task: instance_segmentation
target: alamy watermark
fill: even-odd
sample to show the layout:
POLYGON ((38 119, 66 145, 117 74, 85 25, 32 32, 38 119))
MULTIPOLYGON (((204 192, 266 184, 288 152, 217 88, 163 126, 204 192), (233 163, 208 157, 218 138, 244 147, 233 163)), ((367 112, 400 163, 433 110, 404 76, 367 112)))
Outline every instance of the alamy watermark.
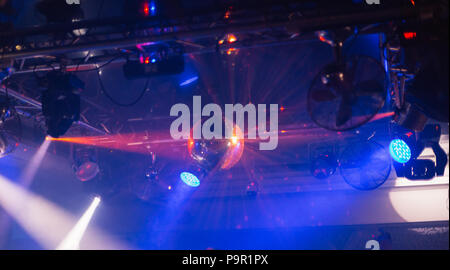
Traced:
POLYGON ((66 3, 70 5, 74 4, 79 5, 80 4, 80 0, 66 0, 66 3))
MULTIPOLYGON (((241 104, 225 104, 225 116, 223 117, 222 109, 219 105, 211 103, 206 105, 202 108, 201 100, 201 96, 193 96, 193 103, 192 124, 193 122, 192 135, 192 139, 204 139, 208 140, 217 139, 230 139, 236 135, 239 139, 244 139, 245 130, 247 130, 247 139, 257 139, 257 135, 261 141, 259 144, 259 150, 273 150, 277 148, 278 144, 278 104, 270 104, 268 111, 266 104, 259 104, 256 106, 253 104, 248 104, 244 106, 241 104), (267 112, 269 112, 269 124, 267 124, 267 112), (202 117, 209 117, 206 121, 202 122, 202 117), (247 114, 247 125, 245 125, 245 117, 247 114), (222 135, 224 130, 225 136, 222 135), (225 131, 222 127, 225 126, 225 131)), ((191 110, 186 104, 180 103, 172 106, 170 112, 170 116, 179 117, 173 121, 170 127, 170 133, 172 138, 177 140, 182 139, 190 139, 191 135, 191 110)))

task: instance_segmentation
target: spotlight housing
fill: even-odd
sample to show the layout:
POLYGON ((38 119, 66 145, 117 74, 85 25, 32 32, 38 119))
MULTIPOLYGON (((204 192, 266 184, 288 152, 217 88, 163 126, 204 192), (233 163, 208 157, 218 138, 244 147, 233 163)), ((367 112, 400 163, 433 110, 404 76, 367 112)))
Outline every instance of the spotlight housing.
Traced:
POLYGON ((74 146, 73 155, 74 164, 73 167, 75 174, 80 181, 85 182, 93 180, 100 172, 100 167, 98 164, 98 155, 96 149, 88 147, 80 146, 74 146))

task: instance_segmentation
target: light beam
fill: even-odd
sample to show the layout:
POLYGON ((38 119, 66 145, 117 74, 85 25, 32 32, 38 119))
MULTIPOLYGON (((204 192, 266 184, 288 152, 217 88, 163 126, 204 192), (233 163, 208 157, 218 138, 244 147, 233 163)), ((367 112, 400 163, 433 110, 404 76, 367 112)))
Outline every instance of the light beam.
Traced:
MULTIPOLYGON (((77 221, 75 217, 60 207, 40 196, 28 191, 19 185, 0 175, 0 206, 38 243, 45 249, 55 249, 74 227, 77 221)), ((98 249, 130 249, 121 243, 115 241, 100 231, 94 228, 90 228, 86 230, 84 239, 80 244, 80 249, 87 249, 91 250, 98 249)))
POLYGON ((41 145, 29 162, 22 175, 20 179, 21 183, 24 187, 28 187, 31 185, 34 178, 42 162, 49 147, 51 143, 51 141, 52 140, 46 139, 41 145))
POLYGON ((80 249, 80 243, 83 237, 91 219, 101 200, 100 197, 95 197, 88 209, 86 211, 77 223, 69 233, 60 244, 57 248, 59 250, 76 250, 80 249))

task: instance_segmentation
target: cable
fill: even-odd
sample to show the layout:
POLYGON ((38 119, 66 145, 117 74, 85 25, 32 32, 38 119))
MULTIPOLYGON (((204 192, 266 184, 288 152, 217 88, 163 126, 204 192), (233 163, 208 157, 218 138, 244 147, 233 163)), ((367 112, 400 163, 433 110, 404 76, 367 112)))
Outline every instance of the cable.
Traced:
POLYGON ((113 98, 111 96, 106 90, 103 84, 100 74, 97 71, 97 74, 99 81, 100 86, 102 90, 102 91, 109 100, 113 103, 118 106, 125 107, 130 107, 136 104, 141 100, 145 93, 147 89, 149 84, 150 78, 148 78, 143 89, 137 98, 133 101, 129 103, 121 103, 117 101, 113 98))
MULTIPOLYGON (((98 9, 97 14, 97 18, 95 19, 98 19, 101 15, 103 8, 105 0, 102 0, 98 9)), ((74 72, 79 72, 78 69, 81 64, 86 58, 85 58, 81 60, 80 61, 77 65, 74 72)), ((86 37, 92 29, 95 29, 95 27, 93 28, 89 28, 85 34, 86 37)), ((91 71, 98 70, 98 68, 94 69, 88 70, 84 70, 80 72, 87 71, 91 71)), ((90 49, 85 57, 88 57, 91 52, 90 49)), ((107 62, 108 65, 111 62, 107 62)), ((107 64, 103 65, 106 66, 106 65, 107 64)), ((100 68, 104 66, 99 67, 100 68)))

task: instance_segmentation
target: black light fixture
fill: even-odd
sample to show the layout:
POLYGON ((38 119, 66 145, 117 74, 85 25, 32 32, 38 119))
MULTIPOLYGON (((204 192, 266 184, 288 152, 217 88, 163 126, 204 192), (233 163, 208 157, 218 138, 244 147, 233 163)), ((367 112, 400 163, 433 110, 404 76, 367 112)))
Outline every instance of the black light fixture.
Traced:
POLYGON ((73 168, 76 176, 80 181, 85 182, 93 180, 100 172, 100 167, 98 163, 98 154, 97 149, 92 147, 84 146, 73 145, 73 168))
POLYGON ((47 88, 42 95, 42 109, 47 129, 47 134, 55 138, 59 137, 65 134, 72 124, 74 122, 79 121, 80 111, 80 100, 79 91, 84 88, 84 83, 74 75, 57 71, 47 73, 47 88))
POLYGON ((149 44, 145 45, 139 45, 140 52, 135 59, 129 58, 127 62, 123 67, 124 74, 126 78, 131 79, 162 75, 171 75, 183 73, 185 64, 183 47, 175 44, 149 44))
POLYGON ((398 177, 404 177, 410 180, 430 180, 437 176, 443 176, 448 159, 445 152, 439 144, 441 133, 441 126, 438 124, 429 124, 424 127, 422 131, 418 133, 410 131, 401 136, 402 140, 407 144, 411 152, 411 159, 404 163, 394 160, 394 167, 398 177), (428 159, 419 159, 419 157, 425 148, 431 148, 435 156, 435 161, 428 159))

